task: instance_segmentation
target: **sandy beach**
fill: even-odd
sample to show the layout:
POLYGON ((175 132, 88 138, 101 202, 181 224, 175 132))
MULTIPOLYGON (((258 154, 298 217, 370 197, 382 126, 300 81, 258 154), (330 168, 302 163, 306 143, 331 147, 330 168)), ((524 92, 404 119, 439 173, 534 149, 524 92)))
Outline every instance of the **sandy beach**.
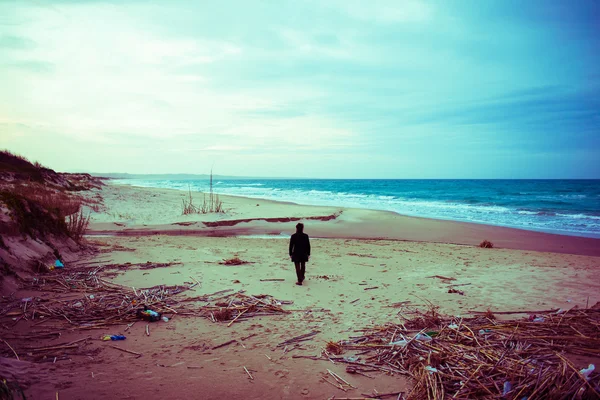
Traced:
MULTIPOLYGON (((144 322, 107 329, 85 330, 63 328, 61 337, 44 343, 44 347, 88 338, 85 356, 76 355, 42 364, 12 361, 9 366, 27 383, 26 394, 33 399, 54 398, 55 391, 60 399, 121 398, 221 399, 226 398, 267 399, 358 398, 364 394, 409 392, 411 383, 402 375, 373 372, 365 376, 345 373, 345 364, 308 358, 319 356, 328 342, 349 339, 362 329, 397 321, 408 310, 436 304, 443 315, 465 316, 474 311, 527 311, 584 308, 600 302, 600 283, 596 278, 600 262, 599 240, 539 233, 489 226, 407 217, 380 211, 307 206, 238 197, 221 196, 226 213, 182 215, 182 199, 189 195, 185 192, 111 185, 86 194, 104 200, 92 214, 87 241, 98 249, 89 259, 67 260, 65 271, 78 265, 98 266, 115 264, 123 267, 106 279, 132 289, 198 283, 186 296, 199 296, 226 290, 254 295, 267 294, 281 301, 290 314, 259 316, 229 324, 163 311, 170 321, 150 324, 149 335, 144 322), (304 286, 295 286, 295 273, 287 253, 288 240, 298 220, 304 222, 313 248, 304 286), (144 356, 138 356, 111 348, 99 339, 101 335, 124 333, 128 338, 118 346, 144 356), (325 381, 329 370, 347 379, 355 388, 344 392, 325 381), (289 348, 276 346, 289 338, 317 331, 311 339, 289 348), (236 257, 248 263, 241 265, 223 265, 223 260, 236 257), (482 239, 493 241, 495 248, 486 250, 477 246, 482 239), (141 269, 145 264, 165 263, 161 268, 141 269), (462 293, 448 293, 451 288, 459 289, 462 293)), ((39 322, 20 320, 14 326, 15 337, 38 327, 39 322)), ((574 361, 579 368, 599 359, 582 356, 574 361)), ((55 293, 36 293, 43 299, 56 301, 55 293)), ((33 294, 23 291, 16 296, 26 297, 33 294)), ((60 326, 53 320, 47 328, 60 326)), ((193 201, 202 202, 198 193, 193 201)))

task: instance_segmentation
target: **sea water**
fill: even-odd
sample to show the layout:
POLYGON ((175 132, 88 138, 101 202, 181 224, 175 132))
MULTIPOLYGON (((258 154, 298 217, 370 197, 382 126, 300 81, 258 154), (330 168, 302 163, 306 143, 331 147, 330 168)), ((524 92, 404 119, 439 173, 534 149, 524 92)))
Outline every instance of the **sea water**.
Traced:
MULTIPOLYGON (((383 180, 285 179, 226 179, 212 181, 214 193, 291 202, 308 205, 322 205, 392 211, 405 215, 469 222, 588 237, 600 238, 600 180, 383 180)), ((209 191, 209 179, 195 180, 158 180, 126 179, 118 182, 139 186, 198 191, 209 191)))

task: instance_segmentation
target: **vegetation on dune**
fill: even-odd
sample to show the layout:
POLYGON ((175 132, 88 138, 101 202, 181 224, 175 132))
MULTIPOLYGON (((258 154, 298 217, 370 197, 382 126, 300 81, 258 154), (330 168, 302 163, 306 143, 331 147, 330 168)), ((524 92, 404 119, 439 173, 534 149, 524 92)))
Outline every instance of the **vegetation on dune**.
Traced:
MULTIPOLYGON (((89 223, 89 215, 84 215, 83 206, 86 202, 92 208, 98 205, 73 193, 99 186, 89 174, 60 174, 36 162, 32 163, 24 157, 5 150, 0 152, 0 175, 3 179, 0 189, 0 207, 5 206, 8 210, 14 224, 3 228, 3 233, 28 235, 34 238, 43 238, 49 234, 60 236, 69 236, 79 243, 89 223)), ((2 240, 0 247, 7 247, 2 240)))
POLYGON ((63 216, 61 216, 58 209, 46 209, 38 202, 13 192, 5 191, 0 191, 0 200, 7 206, 11 213, 12 218, 15 222, 18 229, 21 234, 35 237, 42 236, 49 234, 69 236, 69 232, 63 216))
POLYGON ((55 173, 53 170, 43 167, 40 163, 32 163, 24 157, 13 153, 4 149, 3 151, 0 151, 0 172, 6 172, 14 174, 15 178, 39 182, 44 182, 44 172, 55 173))

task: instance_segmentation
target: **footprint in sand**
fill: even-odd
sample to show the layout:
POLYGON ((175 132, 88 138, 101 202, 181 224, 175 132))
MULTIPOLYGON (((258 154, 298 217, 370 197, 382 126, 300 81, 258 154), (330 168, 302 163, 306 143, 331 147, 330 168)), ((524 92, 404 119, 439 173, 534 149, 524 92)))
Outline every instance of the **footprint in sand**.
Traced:
POLYGON ((278 370, 274 372, 274 375, 278 378, 287 378, 288 373, 289 375, 289 370, 278 370))

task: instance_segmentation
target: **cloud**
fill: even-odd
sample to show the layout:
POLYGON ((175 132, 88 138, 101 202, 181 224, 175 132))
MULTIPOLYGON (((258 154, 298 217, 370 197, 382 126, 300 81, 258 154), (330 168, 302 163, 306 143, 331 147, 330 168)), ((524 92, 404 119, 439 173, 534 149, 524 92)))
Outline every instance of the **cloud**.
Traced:
MULTIPOLYGON (((531 17, 535 7, 512 8, 505 4, 468 6, 460 2, 380 1, 369 3, 359 1, 256 3, 233 1, 210 5, 202 2, 86 1, 63 0, 57 1, 0 3, 0 121, 7 121, 10 135, 0 133, 9 145, 48 159, 67 169, 100 170, 113 155, 127 159, 112 167, 161 172, 185 171, 186 157, 227 162, 233 173, 294 176, 294 165, 311 162, 302 176, 391 176, 409 171, 431 175, 437 170, 460 172, 455 160, 468 160, 494 177, 494 162, 505 162, 510 152, 526 161, 526 153, 541 154, 535 159, 556 160, 559 152, 568 158, 587 147, 586 160, 598 152, 600 91, 594 66, 600 63, 599 54, 589 51, 598 41, 590 36, 591 17, 568 11, 568 21, 562 21, 553 6, 540 9, 549 19, 531 17), (44 153, 59 146, 94 155, 62 159, 44 153), (352 168, 344 164, 344 157, 352 157, 352 168)), ((532 160, 525 169, 539 170, 532 160)))
POLYGON ((2 35, 4 36, 0 36, 0 48, 9 49, 29 49, 35 47, 35 42, 29 39, 23 37, 7 35, 2 35))

